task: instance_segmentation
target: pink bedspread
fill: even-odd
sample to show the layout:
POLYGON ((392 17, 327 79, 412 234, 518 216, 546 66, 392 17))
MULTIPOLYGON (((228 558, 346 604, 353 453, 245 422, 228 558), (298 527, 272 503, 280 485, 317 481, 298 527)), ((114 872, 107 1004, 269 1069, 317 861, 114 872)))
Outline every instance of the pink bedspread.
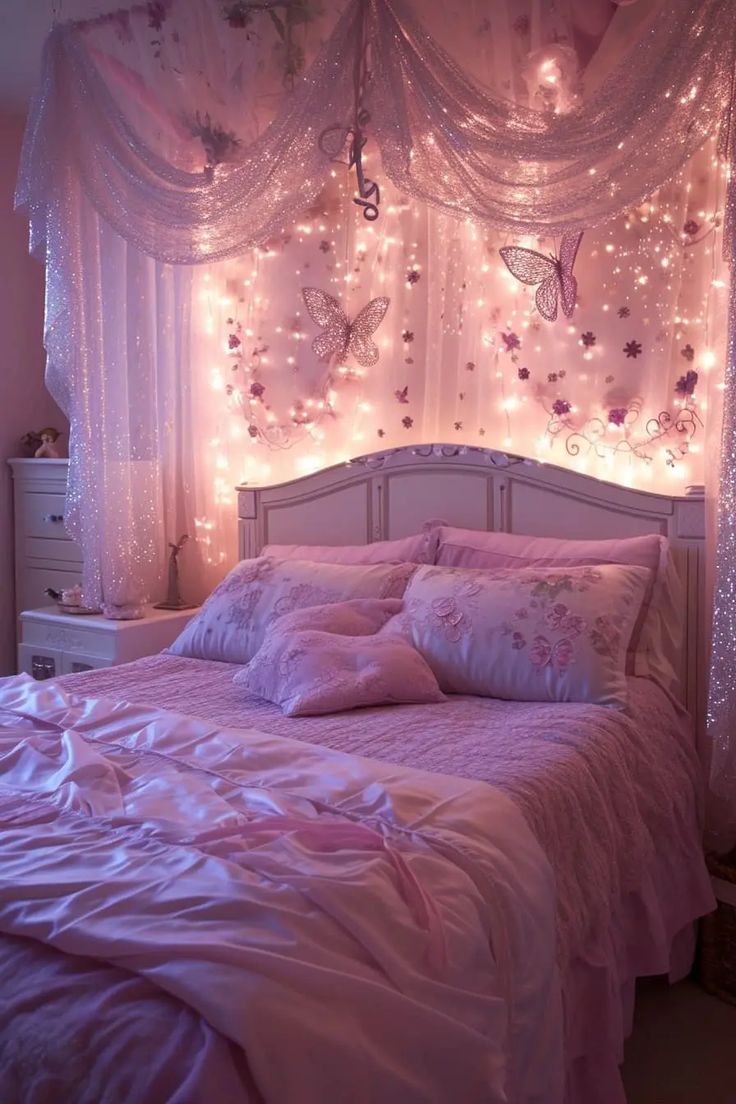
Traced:
POLYGON ((275 1104, 443 1104, 456 1099, 468 1104, 561 1104, 564 1084, 561 999, 555 951, 555 891, 548 862, 516 806, 495 788, 467 780, 402 768, 257 732, 231 729, 153 708, 71 696, 58 685, 33 683, 24 676, 0 683, 0 971, 2 976, 0 1098, 5 1103, 145 1104, 266 1101, 275 1104))
POLYGON ((650 973, 683 973, 689 968, 688 943, 674 938, 714 904, 702 853, 698 820, 702 776, 686 720, 654 682, 631 678, 628 714, 588 705, 520 703, 458 696, 438 705, 377 708, 318 718, 285 718, 276 707, 249 699, 231 682, 236 666, 162 655, 120 667, 64 678, 66 688, 180 710, 219 724, 246 726, 382 761, 489 783, 510 796, 540 843, 553 869, 557 886, 558 956, 562 972, 566 1020, 567 1104, 621 1104, 625 1100, 618 1070, 629 1025, 634 977, 650 973))

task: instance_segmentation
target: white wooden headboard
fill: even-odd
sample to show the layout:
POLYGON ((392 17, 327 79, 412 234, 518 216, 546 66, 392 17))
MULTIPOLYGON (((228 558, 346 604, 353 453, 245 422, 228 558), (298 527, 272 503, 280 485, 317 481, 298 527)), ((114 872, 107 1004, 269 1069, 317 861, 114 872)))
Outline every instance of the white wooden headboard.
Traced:
POLYGON ((705 708, 705 657, 703 615, 705 511, 702 487, 685 496, 667 496, 628 488, 554 466, 483 448, 428 444, 373 454, 282 484, 263 487, 238 487, 239 557, 256 557, 265 544, 358 544, 402 537, 419 531, 426 520, 440 518, 452 525, 492 531, 581 539, 622 537, 656 533, 669 537, 686 593, 686 642, 682 674, 685 702, 691 713, 701 721, 705 708))

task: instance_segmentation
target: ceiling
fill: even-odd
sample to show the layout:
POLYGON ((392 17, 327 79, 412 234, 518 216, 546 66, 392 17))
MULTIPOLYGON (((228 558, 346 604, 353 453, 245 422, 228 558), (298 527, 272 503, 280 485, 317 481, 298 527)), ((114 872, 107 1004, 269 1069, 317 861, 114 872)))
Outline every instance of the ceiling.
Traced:
POLYGON ((125 6, 126 0, 0 0, 0 111, 24 115, 39 72, 43 43, 55 19, 76 19, 125 6))
MULTIPOLYGON (((134 0, 0 0, 0 112, 24 115, 37 80, 44 40, 55 20, 82 19, 131 5, 134 0)), ((581 55, 587 59, 600 39, 618 4, 631 4, 635 0, 567 0, 573 13, 573 22, 580 40, 575 42, 581 55)), ((646 4, 636 4, 637 8, 647 8, 659 0, 647 0, 646 4)))

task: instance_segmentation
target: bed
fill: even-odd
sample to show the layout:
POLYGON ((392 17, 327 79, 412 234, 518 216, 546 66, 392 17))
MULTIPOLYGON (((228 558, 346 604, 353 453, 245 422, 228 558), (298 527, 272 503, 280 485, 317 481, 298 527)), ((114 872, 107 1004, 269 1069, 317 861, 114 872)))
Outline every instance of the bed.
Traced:
MULTIPOLYGON (((544 1104, 621 1104, 624 1099, 618 1068, 632 1013, 635 977, 653 973, 684 977, 692 963, 695 920, 713 906, 700 843, 701 776, 696 725, 701 712, 703 496, 672 498, 637 492, 487 450, 432 446, 370 456, 277 488, 239 488, 240 556, 255 557, 266 544, 307 544, 316 531, 327 545, 407 537, 432 517, 467 528, 578 538, 660 534, 669 537, 686 593, 679 701, 649 678, 629 676, 626 711, 582 703, 510 701, 458 694, 439 704, 380 707, 318 717, 285 717, 275 705, 243 697, 232 664, 166 654, 45 684, 5 683, 5 779, 29 777, 19 747, 35 747, 55 785, 85 802, 103 834, 132 829, 115 821, 121 789, 139 836, 149 792, 170 803, 138 847, 137 881, 118 885, 112 934, 97 897, 100 868, 83 863, 84 830, 44 819, 30 795, 8 812, 11 842, 0 859, 29 886, 23 909, 0 901, 0 958, 5 1005, 0 1072, 3 1100, 179 1100, 417 1100, 505 1100, 544 1104), (377 823, 394 866, 389 878, 374 860, 329 875, 363 887, 355 899, 318 901, 339 952, 337 932, 349 931, 355 946, 337 968, 344 981, 325 992, 313 980, 327 948, 310 949, 312 973, 283 996, 284 979, 240 961, 185 953, 186 971, 131 940, 148 913, 125 902, 162 899, 139 852, 156 847, 174 823, 202 833, 203 809, 218 808, 211 825, 230 823, 244 792, 263 800, 264 765, 288 778, 289 808, 298 842, 304 810, 349 814, 353 831, 375 832, 349 844, 373 855, 377 823), (202 995, 225 961, 234 976, 259 977, 255 1016, 202 995), (46 897, 75 917, 71 899, 92 892, 82 925, 59 922, 46 897), (28 863, 28 841, 53 830, 64 840, 28 863), (432 960, 439 932, 451 969, 413 960, 417 946, 432 960), (417 909, 415 873, 445 910, 417 909), (49 869, 64 854, 68 881, 49 895, 49 869), (59 756, 62 731, 79 751, 59 756), (365 970, 380 961, 381 992, 365 970), (305 1005, 293 1023, 294 991, 305 1005), (246 1043, 231 1024, 242 1014, 246 1043), (369 932, 359 925, 375 909, 369 932), (81 857, 69 857, 76 837, 81 857)), ((273 898, 274 868, 256 870, 264 900, 247 899, 258 916, 277 915, 282 894, 317 903, 291 876, 273 898)), ((315 938, 292 914, 279 928, 278 954, 315 938)), ((105 837, 109 885, 117 886, 122 840, 105 837)), ((270 848, 285 846, 269 836, 248 850, 249 862, 276 863, 270 848)), ((203 885, 219 886, 218 875, 197 887, 204 930, 216 931, 203 885)), ((341 846, 311 844, 322 862, 337 862, 341 846)), ((222 840, 212 828, 203 852, 219 859, 222 840)), ((179 947, 174 929, 162 937, 179 947)))

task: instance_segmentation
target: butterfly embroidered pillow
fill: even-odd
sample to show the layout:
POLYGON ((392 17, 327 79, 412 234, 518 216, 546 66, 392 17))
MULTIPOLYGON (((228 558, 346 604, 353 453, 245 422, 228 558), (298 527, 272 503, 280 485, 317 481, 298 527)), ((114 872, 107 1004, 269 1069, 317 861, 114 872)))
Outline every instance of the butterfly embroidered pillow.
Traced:
POLYGON ((627 687, 625 670, 627 646, 651 575, 644 567, 607 564, 557 569, 526 568, 491 571, 426 566, 418 569, 406 591, 404 612, 388 624, 384 632, 401 631, 425 658, 444 691, 523 701, 585 702, 622 707, 626 704, 627 687))
POLYGON ((384 564, 346 565, 293 560, 284 562, 269 557, 240 561, 213 591, 199 612, 188 624, 168 650, 177 655, 234 663, 247 663, 260 647, 268 627, 282 616, 295 610, 359 598, 401 598, 411 575, 416 568, 415 564, 384 564))
POLYGON ((297 611, 278 620, 268 629, 263 644, 247 666, 238 672, 232 681, 250 694, 278 704, 287 716, 319 715, 378 705, 431 703, 445 700, 431 669, 415 649, 398 635, 379 635, 378 631, 402 606, 402 602, 362 600, 297 611))

